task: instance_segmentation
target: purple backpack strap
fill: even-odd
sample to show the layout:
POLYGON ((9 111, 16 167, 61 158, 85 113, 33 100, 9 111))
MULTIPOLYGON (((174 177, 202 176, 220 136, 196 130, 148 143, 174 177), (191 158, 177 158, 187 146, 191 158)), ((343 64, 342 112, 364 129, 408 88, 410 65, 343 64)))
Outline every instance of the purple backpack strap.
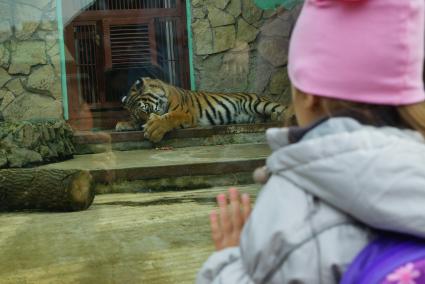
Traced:
POLYGON ((344 275, 341 284, 421 284, 425 283, 425 241, 413 237, 397 235, 383 234, 363 249, 350 265, 344 275))

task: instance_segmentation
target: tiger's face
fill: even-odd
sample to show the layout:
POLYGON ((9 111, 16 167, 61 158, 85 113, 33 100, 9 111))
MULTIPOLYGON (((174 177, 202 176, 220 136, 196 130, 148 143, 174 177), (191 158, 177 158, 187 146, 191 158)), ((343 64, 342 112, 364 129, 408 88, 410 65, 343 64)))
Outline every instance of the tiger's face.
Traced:
POLYGON ((162 115, 166 112, 167 104, 167 95, 165 86, 163 82, 159 80, 155 79, 147 78, 142 78, 142 80, 137 80, 132 86, 127 96, 122 98, 122 101, 124 105, 124 108, 128 110, 135 121, 143 123, 149 119, 150 114, 162 115))

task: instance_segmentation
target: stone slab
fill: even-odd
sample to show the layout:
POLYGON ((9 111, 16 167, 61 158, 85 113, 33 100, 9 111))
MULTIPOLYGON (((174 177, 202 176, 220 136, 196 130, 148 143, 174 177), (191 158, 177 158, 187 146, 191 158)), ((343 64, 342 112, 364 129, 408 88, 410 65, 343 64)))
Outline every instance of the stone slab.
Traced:
POLYGON ((90 171, 94 176, 97 182, 104 183, 111 183, 122 180, 131 181, 145 179, 158 179, 185 176, 215 175, 244 172, 251 172, 256 168, 265 164, 265 159, 271 152, 267 144, 236 144, 234 145, 205 146, 182 148, 162 148, 147 150, 121 151, 114 151, 96 154, 80 155, 76 155, 73 160, 41 166, 42 168, 59 169, 81 169, 90 171))
POLYGON ((108 152, 112 150, 117 151, 124 151, 146 149, 151 149, 157 147, 170 147, 177 148, 199 146, 207 146, 229 144, 265 143, 265 130, 271 127, 279 127, 282 123, 265 123, 263 124, 245 124, 218 126, 213 126, 205 128, 197 128, 181 129, 175 130, 166 135, 163 141, 155 145, 145 139, 142 131, 115 132, 111 131, 98 132, 82 131, 76 133, 73 139, 76 147, 77 154, 88 154, 108 152))
MULTIPOLYGON (((166 140, 178 138, 196 138, 209 137, 215 135, 233 134, 250 133, 265 132, 265 130, 271 127, 278 127, 280 123, 266 123, 262 124, 247 124, 227 125, 196 128, 192 128, 175 130, 167 134, 164 139, 166 140)), ((117 132, 113 131, 95 132, 81 131, 75 133, 74 143, 79 144, 113 143, 135 141, 143 141, 144 139, 143 131, 137 131, 117 132)))

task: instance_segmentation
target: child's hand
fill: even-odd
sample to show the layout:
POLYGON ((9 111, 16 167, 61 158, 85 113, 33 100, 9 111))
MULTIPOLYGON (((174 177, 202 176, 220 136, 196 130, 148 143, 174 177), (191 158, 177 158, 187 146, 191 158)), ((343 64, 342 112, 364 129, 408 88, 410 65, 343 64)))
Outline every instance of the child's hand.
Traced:
POLYGON ((250 199, 248 194, 240 195, 236 188, 229 188, 229 194, 230 204, 228 204, 227 196, 224 194, 220 194, 217 196, 217 200, 219 207, 219 217, 215 209, 210 213, 210 222, 212 234, 212 237, 216 250, 220 250, 225 248, 239 245, 241 232, 244 224, 248 218, 251 211, 250 199))

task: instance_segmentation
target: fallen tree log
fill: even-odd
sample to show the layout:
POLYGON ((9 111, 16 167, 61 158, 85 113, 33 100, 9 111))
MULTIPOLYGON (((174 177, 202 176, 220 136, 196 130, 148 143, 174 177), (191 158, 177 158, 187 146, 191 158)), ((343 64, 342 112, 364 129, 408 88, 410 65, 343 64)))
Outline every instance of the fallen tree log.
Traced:
POLYGON ((95 192, 94 185, 94 180, 89 172, 78 170, 63 170, 32 168, 26 169, 4 169, 0 170, 0 210, 11 210, 34 209, 54 211, 75 211, 84 210, 90 207, 94 199, 95 192))

